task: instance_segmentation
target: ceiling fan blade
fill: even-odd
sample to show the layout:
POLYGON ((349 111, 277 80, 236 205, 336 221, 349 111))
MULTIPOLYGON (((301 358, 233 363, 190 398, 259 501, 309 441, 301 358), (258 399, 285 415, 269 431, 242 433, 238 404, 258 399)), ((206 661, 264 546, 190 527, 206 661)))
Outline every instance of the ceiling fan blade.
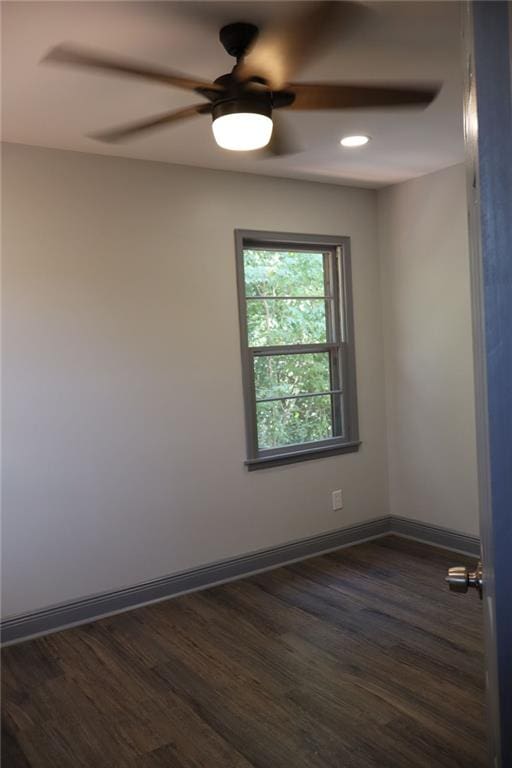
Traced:
POLYGON ((316 0, 310 3, 303 3, 304 10, 297 15, 291 17, 287 14, 261 30, 252 47, 236 68, 234 74, 239 80, 244 81, 254 78, 264 78, 273 90, 284 88, 302 67, 317 54, 324 52, 331 42, 340 39, 340 33, 345 35, 370 12, 362 3, 345 0, 330 2, 316 0))
POLYGON ((272 116, 273 124, 273 129, 271 139, 269 143, 261 152, 261 157, 276 157, 296 154, 303 151, 294 133, 286 123, 275 111, 272 116))
POLYGON ((62 44, 50 50, 42 60, 42 62, 77 66, 136 77, 144 78, 151 81, 194 91, 222 91, 223 87, 214 83, 191 77, 175 71, 162 70, 140 63, 110 55, 87 50, 71 45, 62 44))
POLYGON ((324 47, 325 37, 333 29, 335 17, 347 6, 355 5, 355 3, 317 1, 307 5, 307 10, 293 17, 285 16, 260 32, 252 48, 238 65, 234 73, 239 80, 244 81, 254 78, 263 78, 273 90, 282 89, 305 62, 313 56, 316 51, 324 47))
POLYGON ((205 114, 210 111, 210 105, 198 104, 162 114, 150 118, 137 121, 126 125, 92 134, 89 137, 102 141, 112 143, 128 139, 151 130, 198 115, 205 114))
POLYGON ((288 85, 287 90, 295 93, 295 100, 286 108, 293 110, 325 110, 408 107, 426 107, 435 99, 441 88, 440 84, 435 85, 414 87, 371 85, 361 85, 326 83, 296 83, 288 85))

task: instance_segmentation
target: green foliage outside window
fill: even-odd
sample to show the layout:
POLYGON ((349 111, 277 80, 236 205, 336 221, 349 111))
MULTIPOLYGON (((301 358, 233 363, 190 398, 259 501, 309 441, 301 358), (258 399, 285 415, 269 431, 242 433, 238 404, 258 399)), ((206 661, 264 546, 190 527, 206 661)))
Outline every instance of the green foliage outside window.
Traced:
POLYGON ((307 398, 257 403, 257 418, 259 447, 263 449, 322 440, 332 436, 331 415, 331 397, 329 395, 307 398))
MULTIPOLYGON (((248 339, 251 347, 320 343, 327 342, 326 308, 331 300, 325 295, 324 256, 318 252, 265 251, 246 249, 244 253, 244 265, 247 305, 248 339)), ((256 400, 282 396, 287 399, 257 403, 258 444, 261 449, 322 440, 332 436, 331 396, 295 397, 302 394, 327 392, 331 387, 329 353, 316 352, 299 354, 265 355, 254 357, 256 400)))

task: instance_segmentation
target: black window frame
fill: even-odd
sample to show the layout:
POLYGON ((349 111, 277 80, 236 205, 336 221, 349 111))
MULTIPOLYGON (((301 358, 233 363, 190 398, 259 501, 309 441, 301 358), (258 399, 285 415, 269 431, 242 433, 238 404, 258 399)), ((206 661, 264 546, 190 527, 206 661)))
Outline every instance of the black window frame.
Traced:
MULTIPOLYGON (((350 237, 297 234, 236 229, 235 240, 243 386, 245 413, 247 456, 245 463, 249 470, 297 462, 337 454, 357 451, 360 445, 358 425, 350 245, 350 237), (325 297, 331 310, 326 311, 327 330, 327 343, 253 347, 249 346, 247 318, 247 301, 255 298, 246 296, 244 265, 244 253, 245 249, 299 251, 318 251, 324 254, 325 297), (328 352, 330 361, 332 423, 334 436, 323 440, 263 449, 258 448, 257 412, 256 401, 254 366, 256 356, 274 354, 303 354, 309 352, 328 352)), ((325 393, 310 393, 301 396, 313 396, 325 393)))

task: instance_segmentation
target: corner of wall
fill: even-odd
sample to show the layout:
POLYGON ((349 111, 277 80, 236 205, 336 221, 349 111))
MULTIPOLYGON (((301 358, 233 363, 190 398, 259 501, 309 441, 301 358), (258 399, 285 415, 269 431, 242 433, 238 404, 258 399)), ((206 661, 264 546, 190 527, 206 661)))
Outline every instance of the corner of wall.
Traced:
POLYGON ((393 501, 391 467, 390 419, 391 403, 391 371, 389 365, 389 357, 388 353, 389 343, 388 319, 387 310, 390 287, 386 280, 386 273, 384 267, 386 260, 387 252, 389 216, 387 215, 386 208, 390 187, 376 190, 376 198, 377 264, 380 295, 381 326, 384 398, 384 424, 386 440, 385 461, 387 497, 387 514, 393 515, 393 501))

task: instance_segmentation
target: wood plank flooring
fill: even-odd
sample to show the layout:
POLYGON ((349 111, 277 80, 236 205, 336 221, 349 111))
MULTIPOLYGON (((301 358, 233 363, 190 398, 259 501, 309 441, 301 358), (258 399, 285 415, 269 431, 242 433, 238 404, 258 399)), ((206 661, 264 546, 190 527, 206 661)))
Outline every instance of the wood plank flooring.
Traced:
POLYGON ((448 564, 468 562, 468 558, 392 536, 253 577, 137 610, 5 649, 3 653, 3 768, 437 768, 478 768, 486 765, 484 722, 482 607, 475 594, 456 595, 447 591, 443 579, 448 564))

